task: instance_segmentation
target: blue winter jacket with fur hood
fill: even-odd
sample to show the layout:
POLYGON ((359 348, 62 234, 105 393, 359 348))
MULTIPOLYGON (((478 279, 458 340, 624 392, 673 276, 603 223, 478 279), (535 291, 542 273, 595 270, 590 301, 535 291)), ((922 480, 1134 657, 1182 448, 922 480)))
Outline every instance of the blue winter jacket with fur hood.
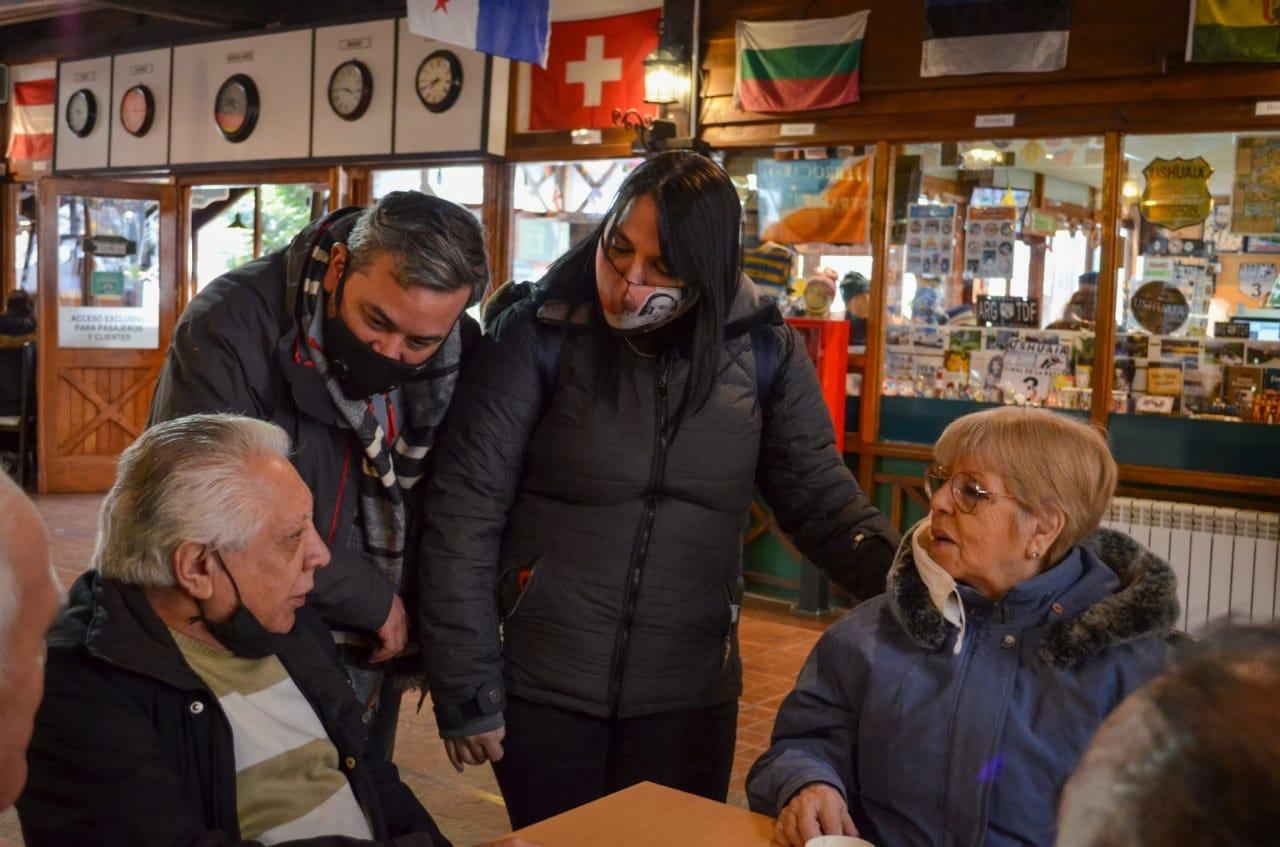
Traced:
POLYGON ((747 787, 752 809, 774 816, 803 785, 829 782, 844 794, 862 837, 887 847, 1053 845, 1059 793, 1099 724, 1121 700, 1161 670, 1167 659, 1167 636, 1177 615, 1176 580, 1168 565, 1126 536, 1102 529, 1045 573, 1017 585, 997 604, 961 584, 968 625, 959 655, 952 652, 957 631, 936 609, 914 563, 910 532, 900 546, 885 594, 863 603, 827 631, 815 647, 778 714, 770 748, 751 769, 747 787))

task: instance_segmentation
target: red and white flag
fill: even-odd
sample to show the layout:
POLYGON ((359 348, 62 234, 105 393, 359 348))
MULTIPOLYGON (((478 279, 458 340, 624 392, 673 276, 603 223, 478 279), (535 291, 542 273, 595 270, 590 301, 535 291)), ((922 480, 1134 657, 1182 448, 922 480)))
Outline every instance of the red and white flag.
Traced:
POLYGON ((549 56, 545 69, 534 67, 531 74, 528 129, 534 131, 613 127, 612 110, 634 108, 646 115, 657 115, 657 106, 644 103, 644 58, 658 46, 657 24, 662 8, 651 8, 640 12, 586 20, 552 21, 549 56))
POLYGON ((7 147, 7 158, 11 161, 34 161, 51 159, 53 154, 53 135, 55 124, 56 82, 56 64, 52 61, 10 67, 13 84, 13 99, 11 135, 7 147))

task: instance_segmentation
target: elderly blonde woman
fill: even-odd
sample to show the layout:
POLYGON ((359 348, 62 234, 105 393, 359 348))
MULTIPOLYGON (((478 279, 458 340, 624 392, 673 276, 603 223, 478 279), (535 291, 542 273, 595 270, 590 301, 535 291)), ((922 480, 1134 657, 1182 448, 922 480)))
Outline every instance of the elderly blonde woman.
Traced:
POLYGON ((1100 722, 1123 698, 1163 668, 1167 653, 1165 639, 1177 614, 1175 579, 1169 566, 1125 535, 1097 528, 1115 487, 1116 467, 1101 433, 1065 416, 1037 409, 1001 407, 953 421, 934 448, 938 463, 925 473, 931 513, 904 538, 889 576, 886 594, 862 604, 824 633, 779 712, 770 748, 752 768, 747 786, 752 809, 778 817, 774 843, 797 847, 818 834, 857 834, 882 847, 925 845, 1052 845, 1057 795, 1100 722))

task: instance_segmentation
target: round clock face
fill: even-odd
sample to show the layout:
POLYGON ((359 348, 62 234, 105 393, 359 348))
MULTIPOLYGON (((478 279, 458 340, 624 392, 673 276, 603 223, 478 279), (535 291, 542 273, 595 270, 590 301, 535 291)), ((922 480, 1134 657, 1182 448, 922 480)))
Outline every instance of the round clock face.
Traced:
POLYGON ((416 88, 420 100, 429 111, 440 113, 449 109, 457 100, 460 94, 463 80, 462 67, 456 55, 448 50, 437 50, 426 57, 419 66, 416 76, 416 88))
POLYGON ((91 91, 87 89, 80 89, 73 93, 67 103, 65 111, 65 120, 72 133, 81 138, 85 137, 91 133, 94 127, 96 119, 96 99, 91 91))
POLYGON ((328 102, 335 114, 348 121, 355 121, 364 114, 368 108, 372 95, 373 82, 371 73, 366 65, 358 60, 349 60, 339 65, 332 73, 328 87, 328 102))
POLYGON ((236 74, 227 79, 218 90, 215 100, 215 121, 221 133, 229 142, 240 142, 247 138, 253 130, 259 114, 260 105, 258 90, 252 79, 244 74, 236 74))
POLYGON ((126 131, 136 137, 144 136, 149 130, 154 119, 155 105, 153 96, 148 86, 139 84, 130 88, 124 93, 119 107, 121 124, 126 131))

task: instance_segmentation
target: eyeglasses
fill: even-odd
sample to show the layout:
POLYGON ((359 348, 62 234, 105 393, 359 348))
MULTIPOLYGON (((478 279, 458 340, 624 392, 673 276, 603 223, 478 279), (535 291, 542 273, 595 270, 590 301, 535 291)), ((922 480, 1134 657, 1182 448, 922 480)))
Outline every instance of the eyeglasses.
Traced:
POLYGON ((601 240, 602 250, 606 260, 624 283, 628 289, 638 289, 642 292, 668 291, 681 290, 686 287, 683 283, 677 280, 672 284, 656 284, 648 282, 636 283, 629 280, 624 272, 619 268, 612 255, 614 248, 607 244, 602 235, 601 240))
POLYGON ((1012 495, 990 491, 982 487, 971 474, 964 472, 949 474, 942 466, 935 464, 927 468, 924 474, 924 489, 930 499, 949 482, 952 496, 957 508, 964 513, 972 513, 983 500, 989 501, 996 497, 1005 497, 1016 501, 1018 499, 1012 495))

